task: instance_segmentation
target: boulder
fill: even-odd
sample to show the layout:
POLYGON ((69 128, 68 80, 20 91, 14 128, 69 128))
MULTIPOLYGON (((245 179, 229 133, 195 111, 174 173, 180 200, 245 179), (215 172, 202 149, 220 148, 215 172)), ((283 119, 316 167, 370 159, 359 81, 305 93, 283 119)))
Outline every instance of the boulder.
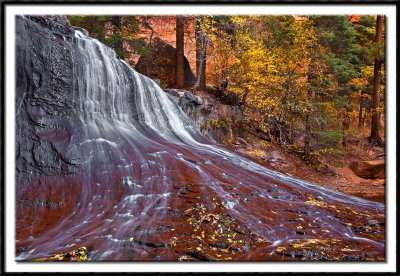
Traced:
POLYGON ((165 92, 175 98, 175 100, 179 105, 182 109, 182 110, 186 112, 189 109, 202 105, 201 99, 197 96, 194 95, 190 92, 185 90, 177 89, 164 89, 165 92))
POLYGON ((153 79, 154 82, 159 86, 161 86, 161 81, 158 79, 153 79))
POLYGON ((274 150, 270 152, 266 152, 264 155, 264 159, 268 161, 273 163, 280 162, 285 162, 286 160, 286 158, 279 152, 275 150, 274 150))
POLYGON ((210 139, 220 143, 233 138, 234 134, 233 125, 243 120, 243 115, 241 110, 239 107, 222 104, 210 93, 203 95, 195 95, 186 90, 180 89, 171 89, 163 89, 181 108, 195 124, 198 130, 199 130, 210 139))
POLYGON ((352 171, 358 176, 365 179, 383 179, 385 176, 385 163, 384 159, 378 159, 380 160, 362 161, 356 161, 352 162, 349 166, 352 171))
MULTIPOLYGON (((135 66, 135 70, 153 79, 160 79, 160 87, 167 88, 176 87, 176 48, 170 45, 161 39, 156 37, 149 46, 149 55, 142 55, 135 66)), ((195 84, 196 79, 191 69, 188 61, 186 57, 184 57, 185 82, 185 86, 189 87, 195 84)))
POLYGON ((202 103, 200 99, 198 98, 200 97, 195 96, 191 93, 188 91, 187 90, 184 94, 184 98, 187 102, 188 104, 192 104, 196 106, 201 105, 202 105, 202 103))
POLYGON ((331 168, 327 165, 325 164, 319 164, 315 169, 316 171, 327 175, 334 176, 336 175, 336 172, 331 168))

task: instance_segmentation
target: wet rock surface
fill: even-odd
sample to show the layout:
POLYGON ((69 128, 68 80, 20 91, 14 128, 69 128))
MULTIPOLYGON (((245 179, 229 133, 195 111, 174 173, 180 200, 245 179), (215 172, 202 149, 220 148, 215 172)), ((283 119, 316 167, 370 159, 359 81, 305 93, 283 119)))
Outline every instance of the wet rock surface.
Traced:
POLYGON ((39 259, 45 260, 64 252, 78 252, 79 248, 85 247, 85 258, 90 261, 283 261, 291 260, 385 261, 385 240, 384 205, 344 194, 284 175, 243 158, 211 143, 202 135, 172 100, 152 81, 134 71, 118 59, 112 50, 74 30, 64 22, 45 17, 35 18, 17 17, 17 61, 16 120, 17 124, 16 213, 16 261, 39 259))

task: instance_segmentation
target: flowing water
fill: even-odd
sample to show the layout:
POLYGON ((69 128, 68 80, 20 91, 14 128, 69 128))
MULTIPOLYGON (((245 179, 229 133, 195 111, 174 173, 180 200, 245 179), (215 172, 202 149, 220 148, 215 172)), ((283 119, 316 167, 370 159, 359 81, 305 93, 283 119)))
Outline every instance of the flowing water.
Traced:
MULTIPOLYGON (((74 81, 70 100, 75 104, 78 121, 73 124, 74 134, 69 137, 66 146, 58 150, 69 156, 74 155, 62 175, 42 175, 33 179, 32 184, 17 183, 17 202, 27 203, 17 205, 17 260, 25 260, 73 250, 80 246, 87 246, 89 260, 176 260, 180 259, 211 260, 384 260, 384 205, 337 192, 276 172, 239 156, 207 140, 168 95, 150 79, 136 72, 118 58, 113 50, 77 31, 69 44, 73 50, 73 69, 74 81)), ((52 138, 62 136, 62 130, 54 129, 52 138)), ((49 134, 37 133, 41 138, 49 134)))

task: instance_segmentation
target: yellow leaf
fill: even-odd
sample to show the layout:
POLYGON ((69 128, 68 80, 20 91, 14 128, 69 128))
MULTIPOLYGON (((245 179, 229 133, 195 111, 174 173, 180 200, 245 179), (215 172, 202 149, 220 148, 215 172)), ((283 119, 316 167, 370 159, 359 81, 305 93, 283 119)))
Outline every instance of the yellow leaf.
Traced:
POLYGON ((287 249, 284 247, 278 247, 276 250, 276 252, 281 253, 287 249))

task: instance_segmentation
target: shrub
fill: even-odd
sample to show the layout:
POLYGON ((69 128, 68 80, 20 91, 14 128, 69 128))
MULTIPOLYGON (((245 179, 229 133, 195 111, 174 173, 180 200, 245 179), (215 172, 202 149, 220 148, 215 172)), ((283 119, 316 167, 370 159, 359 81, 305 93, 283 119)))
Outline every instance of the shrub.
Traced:
POLYGON ((342 132, 340 131, 316 131, 312 133, 312 134, 316 141, 316 145, 320 146, 322 148, 336 148, 339 146, 342 139, 342 132))

